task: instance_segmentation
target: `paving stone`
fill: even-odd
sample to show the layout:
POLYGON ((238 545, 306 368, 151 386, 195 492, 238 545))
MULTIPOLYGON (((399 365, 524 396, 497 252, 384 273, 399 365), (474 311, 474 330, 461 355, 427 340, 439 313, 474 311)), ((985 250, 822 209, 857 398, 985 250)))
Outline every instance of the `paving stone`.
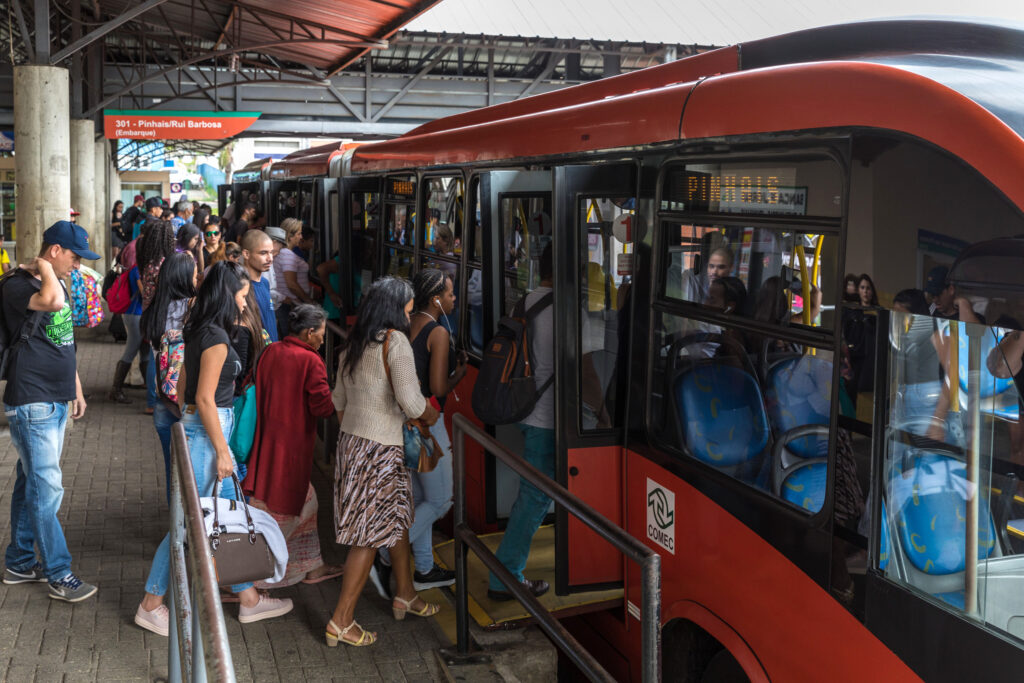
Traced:
MULTIPOLYGON (((0 586, 0 642, 13 643, 13 648, 0 648, 0 681, 14 683, 164 681, 167 675, 167 639, 134 627, 133 619, 155 551, 168 525, 162 454, 150 417, 141 413, 146 394, 130 389, 131 405, 109 404, 104 397, 124 345, 114 344, 101 328, 97 331, 77 330, 79 369, 90 402, 84 419, 68 427, 62 459, 65 493, 59 517, 67 538, 74 572, 100 589, 96 597, 74 606, 49 599, 45 584, 0 586)), ((426 619, 393 620, 389 605, 368 588, 355 609, 358 621, 381 635, 378 643, 370 648, 326 647, 322 633, 338 598, 341 584, 338 580, 277 590, 274 596, 291 598, 296 604, 293 612, 279 619, 242 626, 237 622, 238 605, 226 605, 225 616, 238 681, 368 681, 443 680, 439 670, 427 663, 433 650, 443 646, 437 629, 426 619)), ((9 506, 15 479, 17 456, 6 430, 0 429, 0 547, 9 543, 9 506)), ((321 545, 326 562, 343 563, 346 549, 332 542, 331 482, 315 467, 314 482, 321 505, 321 545)))

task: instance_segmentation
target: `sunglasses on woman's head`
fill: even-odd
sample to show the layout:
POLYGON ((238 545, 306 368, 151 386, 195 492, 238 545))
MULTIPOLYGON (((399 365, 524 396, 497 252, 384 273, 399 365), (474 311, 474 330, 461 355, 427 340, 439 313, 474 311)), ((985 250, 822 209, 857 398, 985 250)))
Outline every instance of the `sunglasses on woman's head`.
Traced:
POLYGON ((204 235, 208 237, 211 236, 215 236, 220 234, 219 231, 207 231, 204 235))

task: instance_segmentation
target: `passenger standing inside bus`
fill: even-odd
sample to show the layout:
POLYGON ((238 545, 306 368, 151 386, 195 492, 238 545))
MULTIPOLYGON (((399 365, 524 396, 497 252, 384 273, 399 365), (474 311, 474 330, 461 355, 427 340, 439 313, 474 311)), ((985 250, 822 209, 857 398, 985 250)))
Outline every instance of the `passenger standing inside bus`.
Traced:
POLYGON ((391 609, 396 620, 403 620, 408 613, 426 618, 439 612, 439 607, 419 599, 413 584, 408 530, 412 523, 412 484, 404 458, 403 422, 413 417, 433 426, 439 413, 421 396, 413 352, 407 337, 413 305, 413 288, 402 278, 385 277, 368 286, 341 358, 333 399, 340 425, 335 474, 335 529, 337 542, 350 546, 340 596, 325 633, 326 644, 333 647, 340 642, 356 647, 374 644, 377 634, 364 630, 354 619, 355 608, 379 548, 390 548, 397 586, 391 609))
MULTIPOLYGON (((871 392, 873 388, 874 358, 875 350, 875 334, 877 327, 877 316, 867 313, 865 309, 878 307, 877 293, 870 275, 863 273, 858 278, 858 307, 844 308, 842 326, 844 341, 848 348, 852 373, 852 378, 848 388, 850 398, 856 407, 858 394, 871 392)), ((872 421, 862 406, 859 418, 866 422, 872 421)))
MULTIPOLYGON (((451 507, 453 490, 451 446, 443 416, 446 399, 467 373, 467 357, 464 351, 456 355, 451 335, 440 321, 454 310, 456 301, 452 278, 439 269, 425 269, 416 274, 413 280, 415 311, 410 318, 410 337, 421 393, 426 398, 435 397, 442 415, 430 430, 440 447, 443 455, 432 472, 411 472, 415 509, 414 521, 408 533, 415 563, 414 586, 418 590, 451 585, 456 580, 453 571, 440 568, 433 560, 432 529, 435 522, 443 517, 451 507)), ((387 598, 390 572, 386 550, 382 549, 371 578, 380 592, 387 598)))
POLYGON ((948 268, 944 266, 938 266, 929 271, 925 286, 925 293, 930 296, 932 301, 930 309, 932 316, 952 320, 957 320, 968 323, 976 323, 983 322, 982 318, 974 312, 972 305, 966 297, 957 295, 955 285, 948 281, 948 268))
MULTIPOLYGON (((549 590, 547 581, 526 579, 523 575, 533 537, 547 513, 551 499, 526 480, 520 477, 518 494, 512 508, 504 536, 496 553, 497 557, 525 588, 537 597, 549 590)), ((525 441, 523 458, 547 477, 555 479, 555 421, 554 386, 552 382, 540 397, 530 414, 518 425, 525 441)), ((545 385, 554 372, 554 335, 553 304, 538 312, 533 324, 531 350, 535 381, 538 387, 545 385)), ((525 309, 529 308, 552 291, 553 281, 552 249, 550 242, 543 251, 540 261, 540 285, 526 296, 525 309)), ((489 579, 488 595, 492 600, 505 601, 514 599, 513 595, 492 572, 489 579)))
MULTIPOLYGON (((235 381, 241 370, 241 363, 231 344, 230 332, 246 305, 246 296, 250 287, 245 270, 226 261, 212 267, 200 290, 184 328, 184 390, 181 394, 182 419, 199 495, 208 497, 213 495, 216 482, 229 478, 235 470, 235 462, 227 443, 233 424, 233 405, 235 381)), ((142 628, 164 636, 168 635, 169 615, 163 599, 169 584, 169 537, 165 536, 155 555, 146 586, 146 593, 135 614, 135 623, 142 628)), ((231 587, 240 598, 239 622, 249 623, 283 615, 292 609, 291 599, 274 599, 260 593, 249 583, 231 587)), ((226 499, 235 499, 235 490, 230 481, 218 489, 219 496, 226 499)))

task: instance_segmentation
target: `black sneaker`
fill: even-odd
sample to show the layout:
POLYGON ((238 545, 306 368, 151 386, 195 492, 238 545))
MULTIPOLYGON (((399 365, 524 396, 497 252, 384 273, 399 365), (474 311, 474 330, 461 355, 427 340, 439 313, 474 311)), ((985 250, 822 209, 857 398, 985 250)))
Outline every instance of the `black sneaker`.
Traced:
POLYGON ((17 571, 9 568, 4 568, 2 583, 9 585, 14 585, 23 583, 38 582, 47 582, 41 563, 38 562, 29 569, 17 571))
POLYGON ((49 597, 53 599, 74 603, 79 602, 93 596, 98 590, 96 586, 86 583, 73 574, 69 573, 58 581, 49 583, 49 597))
MULTIPOLYGON (((522 585, 535 596, 540 596, 546 593, 549 589, 549 584, 543 580, 534 580, 524 579, 522 585)), ((487 594, 490 599, 499 602, 514 600, 515 596, 511 592, 504 590, 500 590, 488 589, 487 594)))
POLYGON ((369 574, 369 578, 382 599, 391 600, 390 582, 392 569, 390 565, 385 564, 378 551, 375 557, 369 574))
POLYGON ((418 591, 445 586, 449 586, 455 583, 455 572, 451 570, 443 569, 435 563, 432 567, 430 571, 425 574, 415 571, 413 577, 414 588, 418 591))

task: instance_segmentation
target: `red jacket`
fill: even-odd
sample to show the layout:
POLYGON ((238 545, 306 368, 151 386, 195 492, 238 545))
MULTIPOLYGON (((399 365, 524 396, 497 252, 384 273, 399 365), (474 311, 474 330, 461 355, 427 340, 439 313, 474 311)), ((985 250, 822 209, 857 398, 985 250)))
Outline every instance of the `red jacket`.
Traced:
POLYGON ((257 426, 246 478, 243 483, 244 492, 264 502, 272 512, 294 516, 300 515, 310 481, 317 419, 330 416, 334 410, 324 362, 312 348, 294 336, 288 336, 281 341, 268 346, 260 357, 256 378, 256 395, 258 410, 257 426))

